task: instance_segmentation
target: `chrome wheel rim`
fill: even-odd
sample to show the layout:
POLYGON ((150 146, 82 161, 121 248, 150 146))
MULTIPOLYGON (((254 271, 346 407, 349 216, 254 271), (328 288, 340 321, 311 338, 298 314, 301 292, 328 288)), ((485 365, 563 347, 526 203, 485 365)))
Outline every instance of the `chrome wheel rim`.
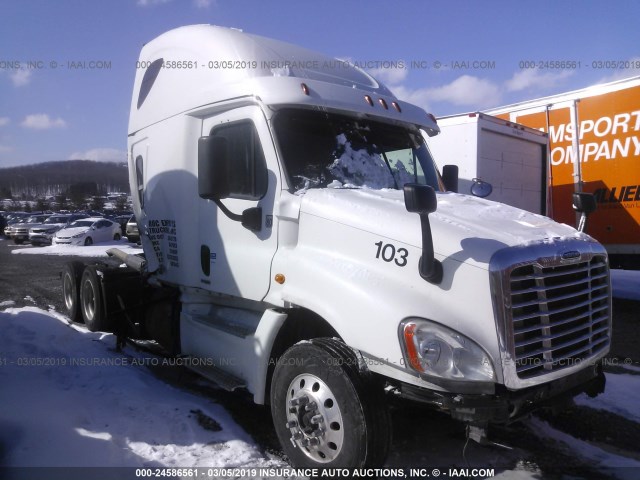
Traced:
POLYGON ((302 374, 294 378, 287 391, 287 422, 286 426, 291 432, 291 442, 310 458, 319 463, 327 463, 333 461, 341 452, 344 440, 344 427, 341 412, 335 396, 326 383, 314 375, 308 374, 302 374))

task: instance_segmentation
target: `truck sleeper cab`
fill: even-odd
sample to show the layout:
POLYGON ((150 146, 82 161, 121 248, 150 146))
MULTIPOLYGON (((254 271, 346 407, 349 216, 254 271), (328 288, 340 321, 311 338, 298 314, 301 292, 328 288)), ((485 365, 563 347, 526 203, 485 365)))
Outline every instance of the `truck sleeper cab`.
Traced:
POLYGON ((144 256, 131 256, 112 248, 110 254, 126 267, 68 265, 63 274, 63 292, 70 315, 94 328, 114 328, 122 335, 152 337, 199 372, 228 389, 246 388, 258 404, 270 403, 275 430, 293 466, 354 468, 381 465, 390 446, 390 424, 386 403, 389 392, 427 402, 482 431, 490 421, 505 422, 557 395, 600 390, 604 380, 599 363, 610 347, 610 293, 607 257, 601 246, 585 234, 541 216, 496 203, 447 191, 422 138, 439 133, 435 119, 419 108, 395 98, 382 84, 359 69, 295 46, 225 28, 200 25, 180 28, 164 34, 143 47, 134 85, 129 128, 129 174, 144 256), (203 69, 199 66, 233 58, 245 69, 203 69), (179 57, 199 68, 173 70, 162 62, 179 57))

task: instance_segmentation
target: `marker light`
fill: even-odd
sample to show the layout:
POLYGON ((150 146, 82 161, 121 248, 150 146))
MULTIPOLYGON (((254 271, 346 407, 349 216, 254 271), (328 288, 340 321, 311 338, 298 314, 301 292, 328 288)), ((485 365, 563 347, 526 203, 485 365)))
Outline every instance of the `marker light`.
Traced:
POLYGON ((383 98, 379 98, 378 100, 380 104, 385 110, 388 109, 388 106, 386 102, 383 98))
POLYGON ((394 102, 396 101, 392 102, 392 106, 400 113, 402 112, 400 105, 396 102, 394 102))
POLYGON ((373 99, 368 95, 365 95, 364 97, 368 104, 373 107, 374 105, 373 99))
POLYGON ((285 276, 283 274, 279 273, 277 275, 276 273, 274 280, 275 278, 276 283, 280 284, 284 284, 285 280, 285 276))
POLYGON ((310 91, 308 87, 305 83, 301 83, 301 88, 304 94, 308 96, 310 93, 310 91))

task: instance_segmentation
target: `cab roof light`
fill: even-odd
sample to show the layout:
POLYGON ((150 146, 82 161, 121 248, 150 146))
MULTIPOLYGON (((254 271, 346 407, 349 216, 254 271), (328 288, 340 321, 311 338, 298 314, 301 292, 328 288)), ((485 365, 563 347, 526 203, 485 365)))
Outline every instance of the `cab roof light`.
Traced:
POLYGON ((308 96, 309 94, 310 96, 310 91, 308 86, 304 83, 301 83, 301 88, 303 93, 308 96))
POLYGON ((379 98, 378 101, 382 107, 386 110, 388 110, 388 106, 386 102, 383 98, 379 98))
POLYGON ((429 113, 427 114, 430 119, 435 123, 437 124, 437 122, 436 117, 431 113, 429 113))
POLYGON ((392 105, 399 114, 400 112, 401 114, 402 110, 400 106, 396 101, 392 102, 392 105))
POLYGON ((364 97, 367 103, 372 107, 374 106, 374 104, 373 100, 370 95, 365 95, 364 97))

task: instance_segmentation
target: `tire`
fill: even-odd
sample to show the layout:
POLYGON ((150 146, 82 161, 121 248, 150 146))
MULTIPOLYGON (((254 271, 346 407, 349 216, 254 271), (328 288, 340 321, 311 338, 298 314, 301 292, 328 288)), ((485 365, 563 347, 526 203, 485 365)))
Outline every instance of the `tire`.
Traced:
POLYGON ((275 366, 271 387, 271 408, 275 429, 284 451, 295 468, 375 468, 383 465, 389 450, 391 435, 391 425, 382 387, 376 383, 369 372, 359 370, 357 356, 340 341, 333 339, 315 339, 310 342, 300 343, 288 349, 275 366))
POLYGON ((63 298, 68 315, 71 320, 75 322, 82 322, 82 315, 80 305, 80 291, 79 287, 84 268, 84 263, 77 261, 76 261, 66 263, 61 274, 63 298))
POLYGON ((104 310, 104 299, 102 293, 102 289, 96 266, 91 265, 85 268, 80 283, 80 302, 82 317, 87 328, 92 332, 101 331, 110 331, 110 323, 106 317, 104 310))
POLYGON ((113 240, 118 241, 120 240, 121 236, 119 233, 115 233, 113 239, 113 240))
POLYGON ((84 242, 84 246, 89 246, 93 245, 93 241, 91 237, 87 237, 84 242))
POLYGON ((20 239, 14 239, 14 243, 18 245, 22 245, 24 242, 24 240, 20 239))

